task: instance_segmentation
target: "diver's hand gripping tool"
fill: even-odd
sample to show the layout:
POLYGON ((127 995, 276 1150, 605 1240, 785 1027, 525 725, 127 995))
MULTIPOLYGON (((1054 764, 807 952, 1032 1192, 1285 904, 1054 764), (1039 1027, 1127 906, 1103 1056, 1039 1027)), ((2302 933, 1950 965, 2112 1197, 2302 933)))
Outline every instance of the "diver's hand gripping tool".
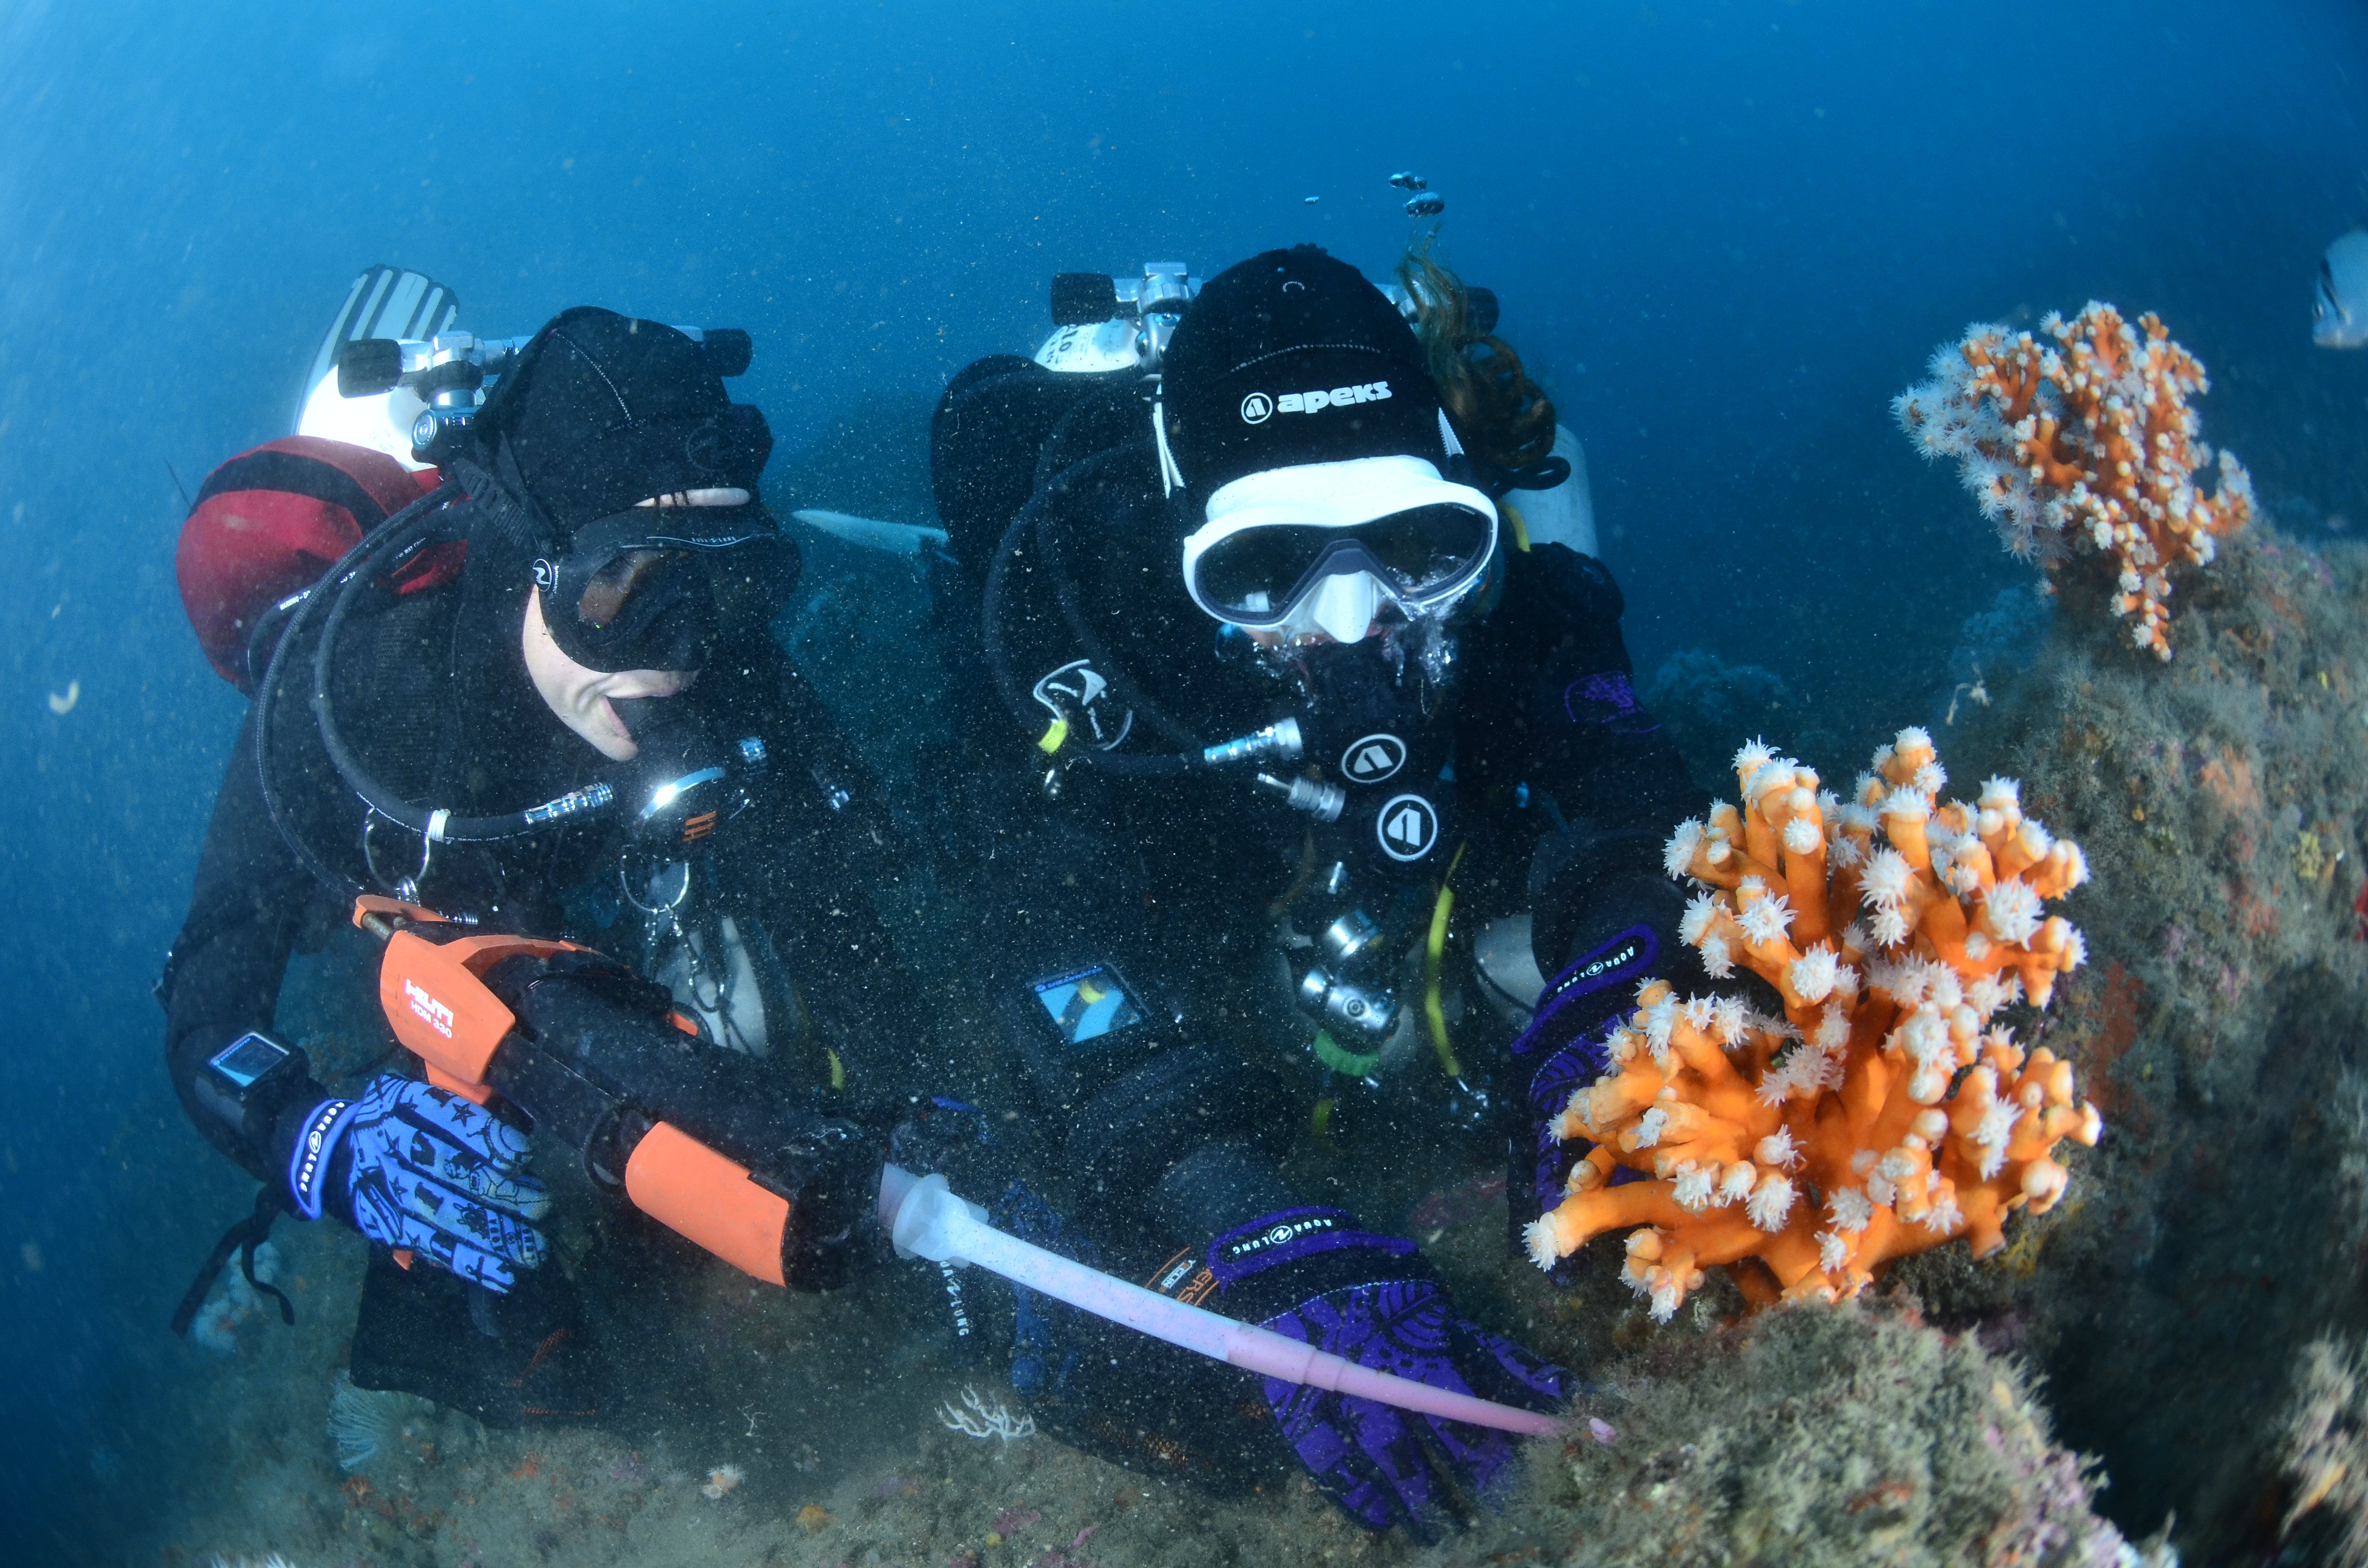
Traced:
POLYGON ((498 1098, 582 1153, 588 1173, 667 1227, 760 1280, 814 1290, 838 1282, 857 1221, 873 1209, 902 1255, 980 1266, 1112 1321, 1255 1372, 1528 1435, 1559 1431, 1552 1418, 1368 1369, 1259 1328, 1182 1304, 1010 1237, 985 1224, 985 1213, 950 1194, 942 1175, 921 1179, 889 1165, 855 1123, 783 1106, 780 1094, 756 1095, 727 1053, 680 1044, 689 1030, 660 989, 579 944, 518 936, 477 934, 428 910, 379 896, 358 899, 354 924, 384 940, 380 1000, 400 1041, 422 1060, 429 1082, 484 1105, 498 1098))
POLYGON ((749 1060, 701 1046, 664 990, 580 944, 511 935, 479 934, 422 907, 369 895, 357 901, 353 923, 384 940, 379 999, 398 1040, 422 1061, 429 1082, 484 1105, 497 1098, 580 1154, 588 1175, 663 1224, 759 1280, 803 1289, 827 1289, 842 1281, 852 1256, 852 1235, 875 1194, 881 1151, 856 1123, 800 1106, 749 1060))

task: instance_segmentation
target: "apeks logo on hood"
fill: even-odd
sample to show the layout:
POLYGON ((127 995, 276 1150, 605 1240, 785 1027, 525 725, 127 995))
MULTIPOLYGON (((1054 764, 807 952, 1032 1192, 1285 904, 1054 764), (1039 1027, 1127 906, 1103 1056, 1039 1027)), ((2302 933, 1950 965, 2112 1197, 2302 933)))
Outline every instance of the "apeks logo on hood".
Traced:
POLYGON ((1240 415, 1245 424, 1260 425, 1276 414, 1316 414, 1327 408, 1390 400, 1394 394, 1387 380, 1331 389, 1283 393, 1273 397, 1262 392, 1247 394, 1240 406, 1240 415))

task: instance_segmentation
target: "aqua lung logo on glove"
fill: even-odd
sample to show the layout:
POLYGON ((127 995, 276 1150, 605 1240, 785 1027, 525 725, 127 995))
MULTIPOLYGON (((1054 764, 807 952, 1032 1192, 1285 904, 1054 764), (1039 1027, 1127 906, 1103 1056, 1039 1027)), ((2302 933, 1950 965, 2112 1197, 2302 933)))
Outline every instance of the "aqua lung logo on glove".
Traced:
POLYGON ((1383 851, 1395 860, 1410 863, 1426 856, 1436 844, 1440 830, 1437 810, 1426 798, 1410 793, 1395 796, 1382 808, 1375 820, 1376 837, 1383 851))
POLYGON ((291 1153, 288 1183, 300 1214, 308 1221, 320 1219, 323 1210, 320 1184, 342 1124, 353 1104, 349 1100, 331 1099, 315 1109, 291 1153))
POLYGON ((1272 398, 1263 392, 1253 392, 1245 397, 1240 406, 1240 416, 1247 425, 1260 425, 1277 414, 1317 414, 1326 409, 1389 400, 1394 395, 1388 381, 1330 389, 1283 393, 1272 398))
POLYGON ((1616 950, 1591 959, 1572 971, 1566 981, 1566 984, 1584 984, 1634 961, 1645 949, 1641 939, 1632 938, 1621 943, 1616 950))
POLYGON ((1332 1213, 1315 1212, 1281 1220, 1248 1236, 1229 1239, 1220 1244, 1221 1261, 1237 1263, 1281 1247, 1309 1234, 1339 1229, 1339 1217, 1332 1213))
POLYGON ((1360 737, 1344 750, 1339 764, 1341 773, 1352 783, 1370 785, 1383 781, 1395 774, 1404 765, 1406 756, 1406 743, 1394 733, 1375 733, 1360 737))

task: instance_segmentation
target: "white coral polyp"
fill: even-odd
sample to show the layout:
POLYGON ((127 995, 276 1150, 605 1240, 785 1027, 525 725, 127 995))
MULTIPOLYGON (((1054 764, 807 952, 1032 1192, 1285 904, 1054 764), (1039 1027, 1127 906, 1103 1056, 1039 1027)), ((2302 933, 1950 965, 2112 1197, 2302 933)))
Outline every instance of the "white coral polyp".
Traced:
POLYGON ((2002 879, 1990 889, 1983 902, 1983 920, 1989 932, 2002 941, 2016 945, 2027 944, 2038 929, 2044 912, 2038 892, 2021 879, 2002 879))
POLYGON ((1834 992, 1839 971, 1839 957, 1829 946, 1820 942, 1793 961, 1787 969, 1787 979, 1793 990, 1803 1001, 1813 1004, 1824 1002, 1834 992))
POLYGON ((1668 1113, 1664 1109, 1656 1106, 1646 1110, 1639 1119, 1634 1134, 1635 1148, 1642 1149, 1656 1146, 1668 1121, 1668 1113))
POLYGON ((1933 1203, 1919 1222, 1936 1233, 1944 1236, 1952 1235, 1967 1222, 1952 1198, 1946 1198, 1933 1203))
POLYGON ((1743 1040, 1748 1021, 1748 1009, 1740 998, 1722 995, 1713 999, 1708 1032, 1722 1045, 1732 1046, 1743 1040))
POLYGON ((1764 1233, 1774 1233, 1782 1230, 1788 1219, 1796 1196, 1794 1185, 1787 1176, 1771 1172, 1760 1180, 1750 1195, 1747 1207, 1747 1216, 1755 1228, 1764 1233))
POLYGON ((1861 900, 1867 906, 1879 912, 1897 910, 1908 895, 1915 873, 1909 862, 1896 850, 1886 847, 1876 851, 1870 857, 1861 878, 1861 900))
POLYGON ((1842 1234, 1829 1231, 1819 1233, 1816 1237, 1821 1269, 1829 1274, 1841 1270, 1850 1259, 1852 1245, 1842 1234))
POLYGON ((1679 930, 1680 939, 1691 946, 1699 945, 1708 932, 1712 930, 1721 911, 1721 906, 1714 893, 1705 891, 1697 893, 1690 900, 1681 916, 1679 930))
POLYGON ((1679 824, 1665 845, 1664 855, 1664 869, 1672 879, 1685 878, 1706 832, 1705 825, 1698 820, 1690 819, 1679 824))
POLYGON ((1790 929, 1793 920, 1788 898, 1782 895, 1764 895, 1749 903, 1737 917, 1737 922, 1747 938, 1755 944, 1770 943, 1782 938, 1790 929))

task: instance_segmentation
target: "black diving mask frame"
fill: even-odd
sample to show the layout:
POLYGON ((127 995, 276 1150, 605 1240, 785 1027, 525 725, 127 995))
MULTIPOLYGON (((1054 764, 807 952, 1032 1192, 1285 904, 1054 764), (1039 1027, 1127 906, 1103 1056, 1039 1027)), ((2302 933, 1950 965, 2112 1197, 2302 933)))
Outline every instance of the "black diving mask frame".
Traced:
POLYGON ((598 519, 575 531, 565 553, 539 556, 532 573, 543 597, 545 620, 563 653, 578 665, 606 673, 631 670, 693 671, 702 667, 713 648, 719 614, 709 564, 724 551, 783 542, 773 513, 754 499, 736 506, 641 506, 598 519))

